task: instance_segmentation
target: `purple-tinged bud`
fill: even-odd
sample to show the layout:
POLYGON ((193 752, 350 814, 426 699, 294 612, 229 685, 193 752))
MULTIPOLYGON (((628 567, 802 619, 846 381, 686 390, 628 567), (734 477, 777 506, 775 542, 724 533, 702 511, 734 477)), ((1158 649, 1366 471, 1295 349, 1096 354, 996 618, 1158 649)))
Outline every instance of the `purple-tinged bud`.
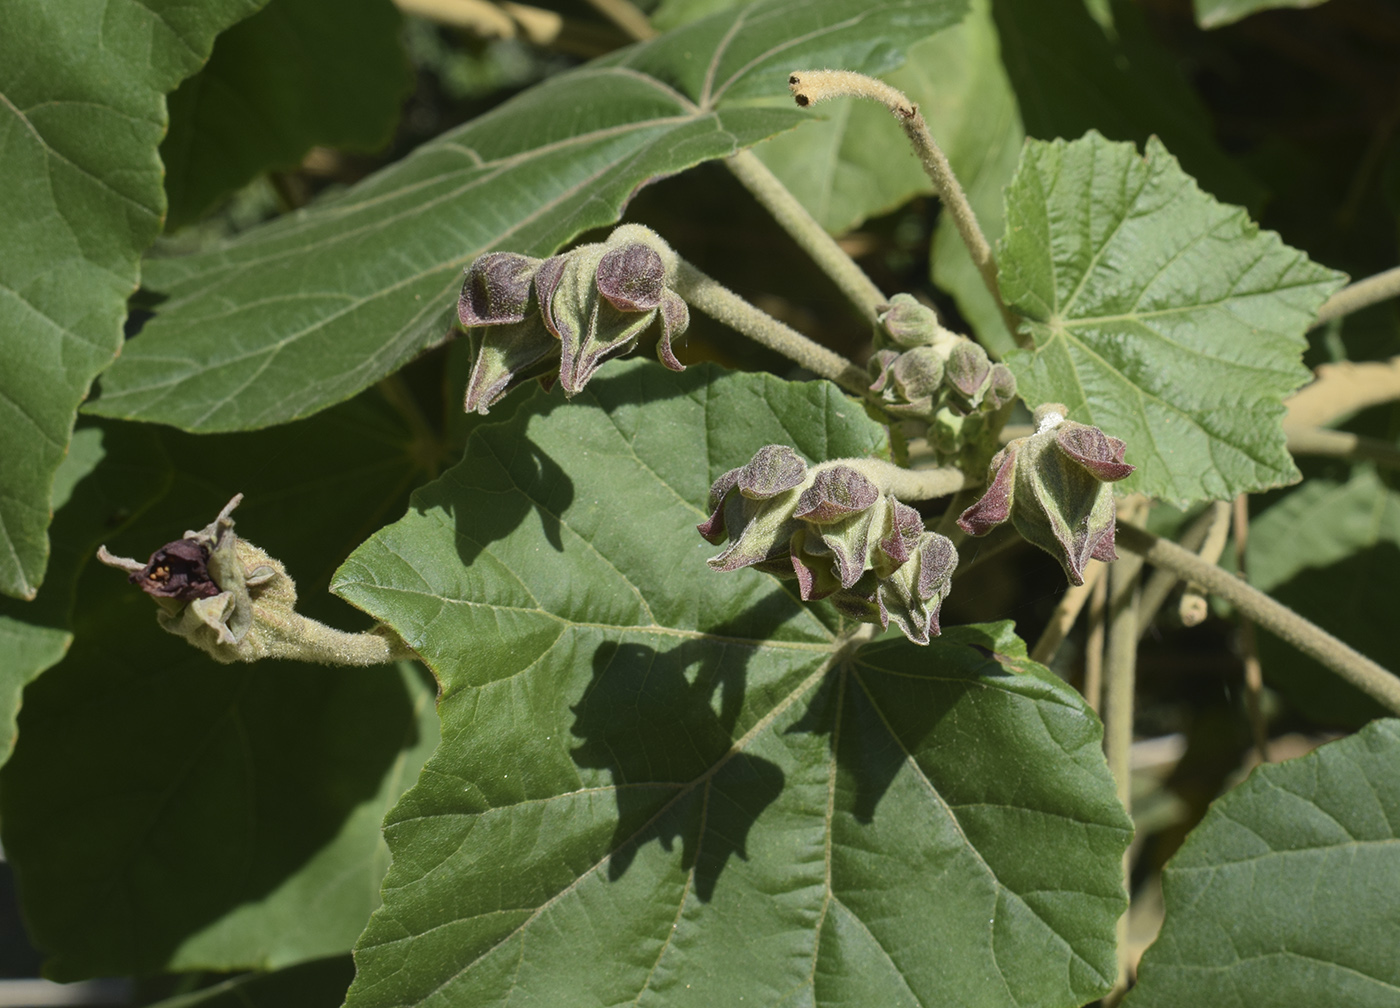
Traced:
POLYGON ((1117 558, 1114 549, 1116 507, 1111 484, 1132 474, 1134 467, 1123 462, 1126 444, 1094 427, 1063 419, 1064 407, 1054 403, 1036 410, 1037 433, 1011 442, 992 459, 985 494, 961 515, 958 524, 969 535, 982 535, 1009 519, 1024 538, 1058 558, 1072 584, 1082 584, 1085 565, 1092 558, 1107 562, 1117 558))
POLYGON ((747 465, 724 473, 710 488, 710 517, 696 529, 715 546, 731 538, 730 547, 708 562, 714 570, 729 571, 748 566, 797 581, 803 600, 830 598, 845 613, 887 626, 892 619, 911 639, 923 644, 938 631, 937 616, 957 555, 948 539, 925 531, 919 514, 876 483, 882 463, 838 459, 809 469, 788 447, 771 445, 761 449, 747 465))
POLYGON ((939 323, 936 313, 909 294, 901 293, 893 296, 889 304, 878 315, 882 336, 887 337, 890 343, 901 349, 932 345, 950 334, 939 323))
POLYGON ((968 340, 958 341, 949 354, 945 374, 949 387, 955 391, 972 407, 981 404, 983 393, 990 384, 992 373, 992 365, 985 351, 979 345, 968 340))
POLYGON ((659 319, 661 326, 657 355, 667 368, 684 370, 674 353, 673 342, 689 324, 688 306, 669 286, 679 262, 673 251, 651 231, 635 224, 617 227, 605 242, 585 245, 541 261, 506 251, 481 255, 469 268, 459 301, 459 318, 467 328, 488 327, 480 340, 465 407, 484 413, 514 385, 536 376, 547 386, 556 378, 569 397, 580 391, 603 363, 634 348, 641 334, 659 319))
POLYGON ((478 257, 468 268, 458 304, 458 316, 464 327, 510 324, 523 321, 528 311, 533 280, 543 260, 508 252, 494 252, 478 257))

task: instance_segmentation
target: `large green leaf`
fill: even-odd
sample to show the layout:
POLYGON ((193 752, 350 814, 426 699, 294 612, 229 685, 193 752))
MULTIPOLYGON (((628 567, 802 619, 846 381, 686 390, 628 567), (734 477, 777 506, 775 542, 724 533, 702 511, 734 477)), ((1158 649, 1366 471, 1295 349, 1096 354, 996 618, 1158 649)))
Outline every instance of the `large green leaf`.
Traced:
POLYGON ((1282 399, 1311 377, 1301 363, 1305 332, 1321 303, 1345 280, 1256 226, 1242 209, 1221 204, 1200 190, 1155 137, 1142 157, 1130 143, 1111 143, 1093 131, 1078 141, 1029 142, 1007 196, 1007 233, 998 245, 1003 291, 1035 345, 1007 358, 1028 403, 1064 402, 1075 420, 1094 424, 1128 443, 1127 460, 1139 468, 1122 487, 1177 502, 1219 499, 1294 481, 1297 477, 1281 428, 1282 399))
MULTIPOLYGON (((1247 562, 1251 582, 1391 670, 1400 668, 1400 644, 1393 627, 1394 601, 1400 597, 1400 493, 1388 486, 1370 467, 1362 467, 1346 482, 1316 477, 1290 492, 1251 521, 1247 562)), ((1267 679, 1310 717, 1323 723, 1358 724, 1385 712, 1379 704, 1294 648, 1266 635, 1261 640, 1262 665, 1267 679)))
POLYGON ((416 495, 407 516, 360 547, 336 576, 336 591, 393 625, 423 654, 440 679, 443 743, 385 825, 393 857, 383 905, 360 940, 349 1007, 525 1002, 560 1008, 622 1004, 1080 1005, 1112 984, 1114 921, 1124 906, 1119 861, 1130 832, 1099 751, 1100 727, 1073 691, 1028 658, 1008 624, 952 629, 926 650, 892 639, 853 650, 852 632, 827 608, 804 608, 784 584, 751 570, 716 575, 703 560, 715 551, 695 535, 711 480, 767 442, 791 443, 810 460, 872 451, 882 432, 832 386, 695 368, 680 376, 642 361, 612 369, 568 405, 540 394, 505 423, 476 428, 462 464, 416 495))
POLYGON ((100 427, 90 426, 77 430, 55 477, 53 507, 56 516, 51 533, 53 555, 45 585, 32 602, 0 598, 0 764, 7 760, 15 744, 17 716, 24 687, 46 669, 62 660, 73 640, 71 629, 76 581, 102 539, 165 492, 169 481, 169 463, 157 436, 149 429, 131 430, 112 438, 100 427))
POLYGON ((159 150, 166 167, 165 185, 170 204, 167 228, 193 222, 218 199, 270 168, 290 168, 298 163, 312 144, 371 151, 388 142, 412 77, 399 42, 400 18, 389 0, 364 0, 349 4, 334 0, 277 0, 220 36, 204 69, 184 82, 169 98, 170 130, 159 150))
POLYGON ((78 406, 95 378, 120 349, 126 300, 137 285, 139 255, 158 233, 164 202, 157 148, 165 128, 164 95, 204 62, 217 31, 256 10, 259 0, 215 0, 198 4, 159 0, 111 5, 102 0, 6 0, 0 34, 0 226, 0 592, 30 599, 35 595, 47 564, 51 487, 69 442, 78 406))
POLYGON ((795 64, 845 66, 872 71, 888 70, 901 56, 892 39, 922 37, 962 15, 966 0, 768 0, 736 12, 723 12, 548 81, 443 137, 335 199, 246 233, 223 249, 149 266, 149 284, 171 296, 104 378, 95 413, 160 421, 199 431, 253 428, 304 416, 351 395, 449 334, 463 263, 494 247, 545 255, 585 230, 614 221, 638 186, 712 158, 724 156, 804 120, 786 92, 786 76, 795 64))
MULTIPOLYGON (((0 778, 0 822, 34 942, 50 956, 46 971, 58 979, 170 969, 269 967, 348 950, 376 905, 388 857, 379 830, 383 815, 413 779, 437 740, 432 687, 415 668, 328 669, 285 662, 223 667, 156 626, 154 604, 118 572, 95 563, 90 549, 103 540, 115 553, 140 556, 208 521, 236 490, 247 495, 237 514, 239 532, 285 561, 298 582, 305 612, 352 630, 368 621, 324 591, 331 572, 356 543, 402 508, 418 472, 405 425, 373 393, 276 433, 197 437, 130 424, 103 425, 102 459, 54 524, 56 552, 76 558, 70 622, 74 640, 64 660, 26 687, 15 753, 0 778)), ((63 583, 46 585, 36 606, 63 583)))
POLYGON ((1360 1008, 1392 1008, 1400 998, 1400 916, 1396 912, 1396 880, 1400 878, 1400 720, 1375 721, 1359 733, 1282 764, 1261 766, 1242 784, 1218 800, 1163 872, 1165 919, 1160 936, 1142 958, 1138 984, 1125 1003, 1132 1008, 1189 1004, 1302 1008, 1328 1004, 1360 1008))
POLYGON ((1215 28, 1230 24, 1258 11, 1279 8, 1305 8, 1319 5, 1326 0, 1194 0, 1194 7, 1197 23, 1204 28, 1215 28))

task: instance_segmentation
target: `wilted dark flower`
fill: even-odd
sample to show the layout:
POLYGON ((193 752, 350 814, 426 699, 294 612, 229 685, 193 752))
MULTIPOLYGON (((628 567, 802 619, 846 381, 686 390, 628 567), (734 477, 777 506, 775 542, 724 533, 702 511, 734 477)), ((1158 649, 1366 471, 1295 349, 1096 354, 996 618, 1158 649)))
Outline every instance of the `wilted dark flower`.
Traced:
POLYGON ((626 224, 615 229, 605 242, 588 244, 543 260, 507 252, 486 253, 469 265, 459 301, 458 316, 464 326, 481 332, 478 351, 465 396, 465 410, 485 413, 513 386, 535 376, 548 383, 556 378, 569 397, 581 390, 602 363, 633 348, 643 332, 660 318, 659 358, 669 369, 683 370, 670 345, 689 325, 688 305, 670 288, 678 260, 668 245, 646 227, 626 224))
POLYGON ((210 524, 158 549, 147 563, 112 555, 103 545, 96 554, 103 564, 127 571, 129 580, 154 597, 158 606, 157 621, 164 630, 181 637, 222 663, 257 661, 264 658, 289 658, 331 664, 371 665, 414 656, 412 652, 386 627, 355 635, 332 629, 296 613, 296 586, 279 561, 234 534, 232 513, 243 497, 236 494, 210 524))
POLYGON ((1136 467, 1123 462, 1125 442, 1104 434, 1099 428, 1064 419, 1065 406, 1050 403, 1035 410, 1037 433, 1008 443, 991 461, 986 492, 959 517, 958 525, 970 535, 982 535, 1009 519, 1024 538, 1058 558, 1072 584, 1082 584, 1084 568, 1090 558, 1108 562, 1117 558, 1114 550, 1116 505, 1110 484, 1128 477, 1136 467))
POLYGON ((715 571, 732 571, 749 565, 784 578, 795 578, 803 600, 829 598, 841 610, 858 619, 886 626, 893 621, 912 641, 923 644, 939 632, 938 612, 957 562, 956 550, 947 538, 924 530, 919 513, 883 490, 865 471, 862 459, 835 460, 810 468, 787 446, 771 445, 761 448, 747 465, 727 472, 712 485, 709 500, 710 518, 696 527, 703 537, 716 546, 730 539, 729 547, 708 562, 715 571))

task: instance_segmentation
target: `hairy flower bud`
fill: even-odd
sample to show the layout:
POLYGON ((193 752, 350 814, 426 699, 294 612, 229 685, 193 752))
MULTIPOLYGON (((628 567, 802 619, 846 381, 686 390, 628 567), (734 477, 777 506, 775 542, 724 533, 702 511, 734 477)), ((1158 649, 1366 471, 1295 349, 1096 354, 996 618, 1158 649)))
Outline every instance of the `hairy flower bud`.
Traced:
POLYGON ((157 620, 162 629, 184 638, 222 663, 249 662, 267 658, 291 658, 328 664, 371 665, 415 656, 392 631, 382 627, 356 635, 328 628, 295 612, 296 586, 279 561, 234 534, 232 513, 243 497, 236 495, 210 524, 158 549, 147 563, 110 554, 103 545, 96 556, 102 563, 128 572, 128 579, 153 597, 158 605, 157 620))
POLYGON ((995 447, 995 436, 1016 393, 1015 378, 1006 366, 992 362, 981 346, 940 326, 933 311, 906 294, 898 294, 880 315, 875 334, 875 350, 867 365, 873 380, 869 390, 878 394, 878 408, 886 420, 919 420, 928 423, 927 437, 940 464, 960 466, 966 473, 982 469, 995 447))
POLYGON ((602 243, 591 243, 543 260, 507 252, 486 253, 469 265, 459 302, 459 319, 466 328, 483 331, 465 397, 465 410, 486 413, 510 388, 532 377, 559 382, 568 397, 580 391, 602 363, 633 348, 643 332, 660 319, 659 359, 671 370, 684 370, 672 351, 672 341, 684 332, 689 322, 688 306, 669 286, 678 264, 674 252, 647 227, 623 224, 602 243))
POLYGON ((850 616, 887 627, 892 620, 912 641, 925 644, 938 630, 938 613, 958 558, 950 540, 924 530, 920 514, 880 487, 861 460, 837 460, 809 468, 788 446, 770 445, 760 450, 747 465, 727 472, 714 482, 709 495, 710 518, 696 527, 705 539, 716 546, 730 539, 730 546, 708 562, 718 572, 752 566, 783 578, 795 578, 803 600, 829 599, 850 616))
POLYGON ((1058 558, 1072 584, 1082 584, 1085 565, 1091 557, 1106 562, 1117 558, 1114 548, 1116 505, 1110 484, 1126 478, 1136 468, 1122 461, 1127 446, 1121 440, 1107 436, 1098 428, 1064 419, 1065 407, 1051 403, 1036 410, 1037 433, 1011 442, 991 460, 986 493, 957 520, 960 527, 970 535, 982 535, 1009 519, 1024 538, 1058 558))

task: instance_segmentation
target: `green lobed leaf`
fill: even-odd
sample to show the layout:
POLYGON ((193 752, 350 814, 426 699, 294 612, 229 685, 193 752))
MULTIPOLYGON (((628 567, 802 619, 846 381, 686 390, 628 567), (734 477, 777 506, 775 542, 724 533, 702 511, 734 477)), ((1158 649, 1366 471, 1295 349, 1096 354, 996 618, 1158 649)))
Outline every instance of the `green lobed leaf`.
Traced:
POLYGON ((389 0, 370 0, 349 4, 333 0, 276 0, 218 37, 207 65, 169 96, 170 129, 159 149, 166 168, 165 186, 170 205, 167 229, 193 222, 221 198, 268 169, 295 167, 314 144, 371 152, 389 142, 401 105, 413 78, 398 39, 402 20, 389 0))
POLYGON ((164 94, 203 63, 217 32, 258 8, 258 0, 216 0, 199 4, 154 0, 112 6, 100 0, 7 0, 0 39, 0 207, 0 593, 33 599, 47 564, 51 487, 68 446, 77 409, 94 379, 120 349, 127 299, 137 284, 139 254, 157 235, 164 206, 157 146, 165 128, 164 94))
POLYGON ((1301 363, 1305 332, 1321 303, 1345 280, 1254 224, 1241 209, 1220 204, 1201 190, 1154 137, 1141 157, 1130 143, 1113 143, 1092 131, 1079 141, 1029 142, 1007 196, 1007 233, 999 244, 1002 292, 1013 309, 1023 317, 1034 347, 1006 358, 1027 403, 1063 402, 1075 420, 1091 423, 1128 443, 1126 460, 1139 468, 1121 487, 1176 502, 1222 499, 1290 482, 1298 478, 1281 431, 1282 399, 1311 377, 1301 363))
POLYGON ((1247 780, 1218 800, 1163 871, 1165 917, 1161 934, 1142 958, 1137 985, 1125 1002, 1131 1008, 1203 1003, 1231 1008, 1266 1004, 1280 1008, 1307 1008, 1324 1003, 1355 1008, 1390 1008, 1400 997, 1400 916, 1396 915, 1394 880, 1400 877, 1400 719, 1374 721, 1357 734, 1326 745, 1305 756, 1256 768, 1247 780))
POLYGON ((767 443, 790 443, 811 461, 875 450, 883 432, 833 386, 696 367, 679 376, 646 361, 612 367, 560 412, 560 396, 535 396, 504 423, 477 427, 461 464, 415 495, 407 517, 364 543, 337 574, 334 590, 392 625, 423 654, 440 681, 443 743, 385 824, 394 858, 381 907, 360 940, 348 1007, 534 1002, 558 1008, 620 1004, 1079 1005, 1110 987, 1114 974, 1114 921, 1125 906, 1119 864, 1130 830, 1101 757, 1099 723, 1065 684, 1027 659, 1009 624, 952 629, 925 650, 896 638, 862 647, 829 608, 801 606, 786 583, 748 569, 719 576, 704 564, 715 551, 695 534, 711 481, 767 443))
POLYGON ((1194 0, 1194 9, 1197 22, 1203 29, 1217 28, 1233 23, 1259 11, 1280 8, 1305 8, 1319 5, 1326 0, 1194 0))
POLYGON ((735 12, 722 12, 542 83, 467 125, 448 133, 340 196, 248 232, 221 249, 148 265, 148 285, 170 297, 103 378, 102 398, 88 407, 95 413, 163 422, 197 431, 255 428, 308 415, 360 390, 453 332, 455 298, 464 264, 491 248, 546 255, 587 229, 615 221, 638 186, 727 154, 803 121, 785 88, 792 64, 839 65, 877 72, 896 64, 900 52, 891 39, 921 37, 961 16, 965 0, 767 0, 735 12))
MULTIPOLYGON (((1313 477, 1251 520, 1247 561, 1251 583, 1388 668, 1400 668, 1400 646, 1393 629, 1394 600, 1400 596, 1400 493, 1386 484, 1371 467, 1359 467, 1347 481, 1313 477)), ((1385 712, 1382 706, 1310 658, 1267 634, 1261 636, 1261 660, 1266 679, 1314 721, 1356 726, 1385 712)))
POLYGON ((354 544, 402 507, 412 482, 421 477, 409 431, 375 394, 278 432, 202 438, 130 424, 103 425, 102 460, 78 486, 54 526, 56 555, 73 556, 73 573, 45 587, 37 603, 69 582, 72 644, 63 660, 26 687, 15 752, 0 776, 0 825, 34 943, 49 955, 45 972, 58 979, 162 970, 267 968, 348 950, 375 907, 388 857, 379 824, 437 742, 432 686, 416 668, 330 669, 285 662, 223 667, 156 625, 154 603, 90 552, 103 541, 116 553, 141 557, 210 519, 236 490, 247 494, 236 515, 239 532, 284 561, 299 584, 302 612, 352 630, 369 622, 324 591, 329 575, 354 544))

